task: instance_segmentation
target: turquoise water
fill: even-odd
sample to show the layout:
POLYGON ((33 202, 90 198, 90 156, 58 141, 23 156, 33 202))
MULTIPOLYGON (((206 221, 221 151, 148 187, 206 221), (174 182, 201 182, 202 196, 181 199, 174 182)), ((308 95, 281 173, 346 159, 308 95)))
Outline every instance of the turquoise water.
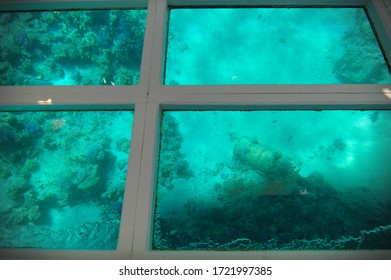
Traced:
POLYGON ((133 117, 133 111, 94 111, 88 112, 64 111, 60 112, 0 112, 0 248, 88 249, 115 250, 117 245, 122 207, 122 202, 127 170, 133 117))
POLYGON ((0 12, 0 85, 130 85, 137 84, 139 80, 141 60, 147 10, 94 10, 90 11, 56 11, 34 12, 0 12))
POLYGON ((206 8, 202 9, 170 9, 165 77, 165 85, 204 85, 227 84, 339 84, 354 83, 363 84, 367 83, 382 84, 391 82, 391 76, 379 46, 363 8, 206 8))
POLYGON ((391 175, 389 171, 389 163, 391 159, 391 111, 326 110, 322 111, 167 111, 163 113, 154 224, 153 249, 184 250, 253 250, 276 249, 391 249, 391 175))

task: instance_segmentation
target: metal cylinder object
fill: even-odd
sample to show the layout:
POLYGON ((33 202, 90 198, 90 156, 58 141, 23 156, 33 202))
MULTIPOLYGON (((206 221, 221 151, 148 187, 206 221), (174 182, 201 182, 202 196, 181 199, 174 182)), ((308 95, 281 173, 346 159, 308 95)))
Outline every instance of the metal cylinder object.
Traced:
POLYGON ((260 144, 253 142, 249 137, 243 137, 238 139, 235 145, 234 150, 234 154, 236 158, 246 163, 255 169, 261 172, 267 172, 273 165, 275 161, 278 156, 274 151, 260 144))
POLYGON ((278 180, 281 181, 290 181, 296 179, 298 175, 298 169, 296 165, 289 159, 285 157, 279 152, 264 146, 258 143, 247 137, 240 137, 237 141, 234 147, 234 155, 237 159, 246 164, 250 166, 259 172, 262 173, 265 178, 274 181, 278 180))

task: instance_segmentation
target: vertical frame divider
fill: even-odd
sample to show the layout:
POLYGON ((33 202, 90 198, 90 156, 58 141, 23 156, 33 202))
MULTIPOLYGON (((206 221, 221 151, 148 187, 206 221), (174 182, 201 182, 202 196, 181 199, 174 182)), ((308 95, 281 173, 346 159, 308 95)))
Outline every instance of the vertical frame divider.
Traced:
POLYGON ((160 107, 158 103, 153 103, 149 102, 146 109, 145 130, 141 167, 139 186, 139 190, 137 198, 138 203, 137 204, 135 224, 134 241, 133 248, 132 259, 144 259, 152 256, 151 254, 151 243, 153 236, 152 226, 153 222, 153 218, 152 216, 155 196, 154 191, 156 179, 156 172, 155 163, 157 162, 159 149, 158 148, 158 144, 160 140, 160 107))

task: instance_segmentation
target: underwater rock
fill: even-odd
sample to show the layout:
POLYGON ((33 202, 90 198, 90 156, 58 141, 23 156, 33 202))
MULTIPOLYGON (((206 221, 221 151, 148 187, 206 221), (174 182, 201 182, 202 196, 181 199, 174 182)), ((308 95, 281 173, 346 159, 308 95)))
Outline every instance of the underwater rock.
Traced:
POLYGON ((88 167, 88 174, 82 181, 78 186, 78 189, 81 190, 91 190, 99 182, 100 178, 99 166, 95 164, 94 164, 88 167))
POLYGON ((22 198, 22 194, 29 188, 29 184, 28 180, 24 177, 15 176, 11 176, 7 181, 7 183, 5 186, 6 189, 10 198, 16 201, 18 201, 22 198))
POLYGON ((380 226, 371 230, 365 230, 361 231, 361 241, 359 247, 359 249, 367 249, 371 250, 376 249, 391 249, 391 225, 387 225, 385 226, 380 226))
POLYGON ((66 120, 64 119, 54 119, 56 120, 52 120, 51 127, 52 131, 56 132, 62 129, 66 124, 66 120))
POLYGON ((376 111, 374 112, 369 115, 368 116, 369 120, 373 123, 375 123, 378 119, 379 115, 379 111, 376 111))
POLYGON ((15 140, 16 136, 15 135, 16 131, 6 123, 0 123, 0 144, 4 145, 7 144, 12 144, 15 140))
POLYGON ((0 62, 0 74, 3 75, 7 72, 10 67, 9 63, 7 62, 0 62))
POLYGON ((32 121, 33 122, 29 122, 24 126, 25 130, 28 134, 29 138, 39 138, 42 134, 42 130, 38 122, 32 121))
POLYGON ((179 124, 175 117, 169 114, 165 114, 163 119, 162 128, 161 147, 160 151, 159 174, 159 184, 169 189, 173 189, 174 187, 173 180, 180 178, 188 178, 194 175, 192 171, 189 167, 189 162, 185 159, 185 155, 181 152, 183 137, 179 129, 179 124))
POLYGON ((252 241, 250 239, 246 238, 239 238, 233 241, 228 244, 228 248, 232 249, 233 248, 240 249, 244 249, 248 247, 251 247, 252 243, 252 241))
POLYGON ((25 178, 29 178, 31 177, 31 173, 37 171, 39 168, 39 164, 37 158, 32 158, 34 159, 27 159, 21 171, 21 175, 25 178))
POLYGON ((113 79, 114 80, 116 85, 128 85, 137 84, 138 82, 140 73, 139 72, 132 69, 127 69, 123 67, 119 67, 121 68, 115 70, 115 73, 113 79))
POLYGON ((123 138, 119 139, 116 143, 116 148, 120 151, 126 153, 130 152, 129 151, 130 146, 130 142, 128 138, 123 138))
POLYGON ((251 196, 255 197, 256 196, 263 195, 265 183, 261 175, 251 169, 246 171, 235 171, 229 174, 221 183, 219 182, 215 183, 214 188, 218 195, 218 199, 223 201, 232 197, 236 197, 240 196, 242 197, 251 196))
POLYGON ((333 143, 334 147, 339 150, 341 151, 345 150, 346 146, 346 144, 342 138, 336 138, 333 143))
POLYGON ((343 57, 338 60, 334 68, 334 72, 337 78, 343 82, 356 83, 360 84, 365 83, 377 83, 382 80, 385 76, 383 71, 385 67, 383 56, 379 53, 377 49, 373 50, 372 47, 366 47, 367 51, 349 50, 346 51, 343 57))
POLYGON ((87 175, 87 171, 84 168, 80 167, 73 167, 66 171, 67 174, 69 174, 69 181, 71 184, 76 186, 80 184, 84 180, 87 175))
POLYGON ((95 164, 95 163, 99 163, 105 160, 108 156, 109 151, 106 151, 100 143, 90 143, 92 144, 88 145, 86 153, 86 160, 87 162, 95 164))
POLYGON ((337 78, 344 83, 380 83, 385 77, 389 75, 387 66, 385 63, 384 58, 381 52, 376 39, 364 13, 357 13, 356 23, 355 28, 347 33, 345 38, 346 42, 345 46, 345 50, 341 58, 337 60, 333 71, 337 78))
POLYGON ((122 209, 123 203, 122 199, 120 199, 112 203, 112 210, 117 213, 121 213, 122 209))
POLYGON ((123 194, 125 182, 124 180, 121 180, 117 178, 109 182, 105 192, 101 195, 102 199, 112 200, 118 197, 121 197, 123 194))
POLYGON ((40 219, 41 213, 41 212, 38 205, 34 205, 34 206, 30 208, 27 212, 27 216, 28 220, 32 222, 38 220, 39 217, 40 219))
POLYGON ((189 164, 186 160, 180 159, 174 164, 174 168, 177 176, 183 178, 185 178, 193 176, 193 172, 189 169, 189 164))

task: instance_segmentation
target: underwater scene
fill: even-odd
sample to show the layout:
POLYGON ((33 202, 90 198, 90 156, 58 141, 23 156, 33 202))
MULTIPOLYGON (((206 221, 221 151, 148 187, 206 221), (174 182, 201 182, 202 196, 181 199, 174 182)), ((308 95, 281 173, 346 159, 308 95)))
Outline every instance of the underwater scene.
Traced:
POLYGON ((391 249, 391 175, 389 171, 391 159, 391 111, 373 110, 335 110, 305 111, 276 110, 272 111, 163 111, 153 229, 152 250, 243 250, 350 249, 391 249))
POLYGON ((117 246, 123 198, 128 162, 133 116, 133 111, 43 111, 39 112, 0 112, 0 248, 84 249, 115 250, 117 246))
POLYGON ((86 11, 78 10, 76 11, 9 12, 0 12, 0 85, 119 85, 130 85, 137 84, 139 80, 141 60, 147 11, 143 10, 96 10, 86 11))
POLYGON ((365 12, 364 8, 202 8, 198 9, 170 9, 169 19, 168 40, 165 74, 165 85, 171 85, 254 84, 382 84, 391 83, 391 76, 383 55, 365 12))

